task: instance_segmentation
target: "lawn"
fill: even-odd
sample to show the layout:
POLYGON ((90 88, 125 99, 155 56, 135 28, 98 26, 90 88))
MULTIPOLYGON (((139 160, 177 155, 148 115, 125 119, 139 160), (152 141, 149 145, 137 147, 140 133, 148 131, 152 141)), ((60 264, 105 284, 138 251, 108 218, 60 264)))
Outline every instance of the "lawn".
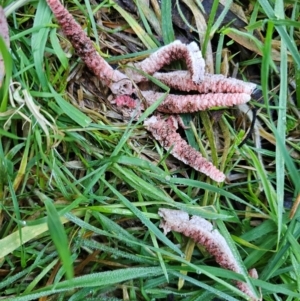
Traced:
MULTIPOLYGON (((196 42, 206 62, 206 72, 257 84, 249 102, 235 106, 217 105, 205 110, 180 114, 179 124, 184 123, 177 132, 180 138, 226 175, 225 181, 216 181, 180 161, 174 154, 177 145, 164 149, 159 138, 146 126, 150 116, 155 114, 168 95, 176 92, 151 74, 141 73, 147 80, 146 87, 164 94, 147 107, 139 91, 145 86, 132 81, 137 97, 144 109, 135 115, 117 105, 108 80, 99 79, 77 54, 45 0, 1 0, 0 25, 0 90, 0 300, 22 301, 33 300, 107 301, 128 300, 184 300, 189 301, 232 300, 300 301, 300 180, 300 4, 296 1, 239 1, 150 0, 114 0, 67 0, 62 3, 90 38, 96 51, 114 69, 127 75, 133 63, 140 62, 166 45, 178 40, 185 44, 196 42), (165 209, 180 210, 168 230, 165 209), (181 218, 185 213, 195 217, 186 223, 181 218), (200 222, 194 231, 192 220, 200 222), (4 37, 8 22, 9 38, 4 37), (241 283, 247 286, 247 290, 241 289, 241 283), (223 262, 230 257, 233 263, 223 262)), ((165 72, 190 68, 182 59, 161 68, 165 72)), ((184 99, 191 93, 181 91, 184 99)), ((160 113, 162 118, 173 113, 160 113)))

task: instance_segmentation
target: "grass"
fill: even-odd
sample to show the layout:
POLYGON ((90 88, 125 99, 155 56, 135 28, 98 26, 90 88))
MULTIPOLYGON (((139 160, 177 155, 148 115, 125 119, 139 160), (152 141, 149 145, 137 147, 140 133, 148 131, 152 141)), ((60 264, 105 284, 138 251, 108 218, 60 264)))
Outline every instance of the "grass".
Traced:
MULTIPOLYGON (((237 72, 242 79, 257 82, 261 94, 249 104, 257 110, 256 137, 251 136, 242 147, 238 147, 251 123, 250 113, 243 114, 236 109, 204 112, 183 116, 183 120, 190 126, 185 132, 189 144, 198 149, 229 175, 232 181, 219 185, 170 157, 143 128, 142 121, 151 114, 160 100, 143 114, 138 122, 121 119, 108 102, 109 92, 83 66, 60 31, 45 1, 2 0, 10 27, 11 51, 7 51, 1 38, 0 44, 7 74, 0 91, 0 299, 17 301, 34 300, 212 300, 216 297, 226 300, 243 300, 247 297, 235 287, 232 280, 242 280, 243 276, 221 269, 202 247, 175 231, 165 236, 159 227, 160 219, 157 213, 159 207, 176 208, 211 220, 224 236, 243 269, 245 280, 263 295, 263 301, 300 300, 299 185, 300 82, 299 29, 299 2, 255 1, 245 15, 248 21, 246 32, 222 21, 224 15, 218 13, 215 1, 208 23, 208 31, 203 33, 199 23, 186 25, 197 30, 193 37, 204 42, 207 56, 217 51, 214 70, 237 72), (259 279, 250 279, 245 271, 256 267, 259 279)), ((161 10, 165 15, 161 22, 158 8, 149 7, 142 1, 138 1, 139 18, 123 9, 111 0, 96 2, 68 0, 64 4, 93 39, 100 52, 111 64, 120 65, 144 57, 183 31, 174 26, 169 12, 171 1, 163 0, 161 10)), ((197 17, 201 10, 195 3, 185 0, 187 6, 197 8, 197 17)))

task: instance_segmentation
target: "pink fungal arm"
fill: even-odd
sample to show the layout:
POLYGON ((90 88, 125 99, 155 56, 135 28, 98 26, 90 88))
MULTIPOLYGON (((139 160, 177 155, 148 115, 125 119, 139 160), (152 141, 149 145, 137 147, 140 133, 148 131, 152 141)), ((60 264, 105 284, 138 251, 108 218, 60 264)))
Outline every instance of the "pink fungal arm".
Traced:
MULTIPOLYGON (((168 113, 172 114, 187 113, 191 113, 206 110, 213 107, 231 106, 246 103, 251 99, 250 95, 243 93, 209 93, 207 94, 181 95, 175 95, 169 94, 157 109, 160 112, 168 113)), ((163 96, 163 93, 156 92, 150 91, 142 91, 141 93, 145 98, 148 104, 150 105, 155 102, 158 98, 163 96)))
POLYGON ((72 44, 77 53, 81 58, 90 70, 101 80, 110 87, 111 91, 115 94, 132 94, 132 84, 128 78, 122 73, 117 70, 115 70, 99 55, 95 49, 91 40, 87 36, 80 26, 74 19, 72 15, 63 7, 59 0, 47 0, 48 4, 55 16, 63 31, 63 32, 72 44))
MULTIPOLYGON (((171 231, 182 233, 186 236, 192 238, 195 242, 200 244, 205 247, 210 254, 215 257, 216 262, 222 267, 233 271, 237 273, 242 274, 241 268, 227 243, 225 239, 216 228, 215 230, 212 224, 206 220, 198 216, 192 216, 190 219, 187 213, 179 210, 175 210, 160 208, 158 212, 162 219, 160 227, 164 229, 165 234, 171 231)), ((236 286, 243 292, 248 295, 251 301, 260 301, 262 298, 257 298, 252 290, 247 283, 240 281, 236 281, 236 286)), ((257 271, 253 269, 249 271, 249 275, 255 278, 258 278, 257 271)))
POLYGON ((183 71, 179 70, 175 71, 166 73, 161 73, 157 72, 153 74, 154 77, 162 82, 168 86, 179 91, 183 91, 188 92, 193 91, 204 94, 213 93, 240 93, 251 94, 257 85, 247 82, 233 78, 228 78, 220 74, 215 75, 213 74, 204 74, 202 82, 196 84, 191 78, 191 75, 189 71, 183 71))
MULTIPOLYGON (((181 59, 185 61, 191 79, 195 84, 199 84, 203 80, 205 69, 205 62, 200 51, 195 41, 187 45, 184 44, 178 40, 177 40, 167 45, 162 47, 147 58, 141 62, 134 64, 134 67, 141 70, 150 75, 159 70, 164 66, 169 64, 173 61, 181 59)), ((138 74, 137 72, 131 71, 132 73, 131 77, 137 82, 141 81, 146 79, 138 74)))
POLYGON ((212 179, 218 182, 223 182, 225 179, 225 175, 220 171, 211 163, 204 158, 201 154, 189 145, 187 143, 177 132, 177 122, 174 116, 170 116, 167 120, 162 119, 158 116, 153 116, 145 121, 144 124, 147 130, 151 132, 155 139, 167 150, 171 149, 170 153, 176 158, 180 160, 184 163, 203 173, 208 176, 212 179))

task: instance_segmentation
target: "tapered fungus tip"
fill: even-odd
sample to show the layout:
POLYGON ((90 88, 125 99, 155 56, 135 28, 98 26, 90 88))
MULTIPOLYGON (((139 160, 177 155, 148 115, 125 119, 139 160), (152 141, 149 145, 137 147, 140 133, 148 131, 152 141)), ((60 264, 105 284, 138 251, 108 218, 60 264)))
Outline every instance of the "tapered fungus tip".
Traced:
POLYGON ((226 175, 221 172, 218 169, 217 171, 210 174, 210 178, 219 183, 224 182, 226 178, 226 175))
POLYGON ((256 88, 257 90, 257 85, 255 83, 249 82, 244 82, 245 84, 246 87, 247 85, 247 89, 245 89, 244 93, 252 94, 255 93, 256 88))
POLYGON ((148 131, 150 131, 156 140, 167 150, 176 158, 186 164, 206 175, 217 182, 221 182, 225 180, 225 175, 219 170, 210 162, 205 158, 196 150, 189 145, 187 143, 177 132, 177 122, 175 117, 170 115, 168 119, 163 119, 158 116, 153 116, 147 120, 145 120, 144 125, 148 131))
POLYGON ((197 82, 194 78, 190 71, 176 70, 176 71, 164 73, 157 72, 153 74, 154 77, 162 82, 171 88, 181 91, 189 92, 196 91, 201 94, 216 93, 239 93, 252 94, 256 88, 256 84, 229 77, 229 78, 219 74, 204 74, 201 80, 197 82))

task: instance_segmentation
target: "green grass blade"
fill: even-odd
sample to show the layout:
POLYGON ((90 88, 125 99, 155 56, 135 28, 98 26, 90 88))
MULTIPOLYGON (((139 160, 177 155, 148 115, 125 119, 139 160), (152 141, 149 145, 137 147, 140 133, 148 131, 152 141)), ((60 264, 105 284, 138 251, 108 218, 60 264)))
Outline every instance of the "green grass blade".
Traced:
POLYGON ((12 58, 3 39, 1 35, 0 36, 0 60, 2 57, 4 64, 4 69, 6 70, 0 70, 1 74, 1 76, 0 81, 4 78, 4 82, 2 82, 2 86, 0 86, 0 112, 5 112, 7 108, 8 100, 8 96, 9 86, 12 74, 12 67, 13 63, 12 58))
POLYGON ((260 180, 269 205, 270 211, 272 213, 272 217, 276 219, 277 219, 277 208, 278 210, 276 199, 276 192, 270 182, 271 178, 266 171, 261 163, 257 157, 254 153, 248 146, 244 145, 243 148, 245 148, 247 153, 251 157, 253 164, 255 167, 260 180))
POLYGON ((162 24, 162 33, 163 39, 165 44, 168 44, 174 41, 175 39, 172 20, 172 1, 170 0, 162 0, 161 3, 162 24))
POLYGON ((40 251, 35 260, 30 266, 15 274, 9 277, 5 280, 0 282, 0 289, 2 289, 17 281, 23 277, 25 277, 29 274, 31 270, 45 264, 48 264, 49 261, 51 261, 55 260, 55 257, 57 257, 57 253, 55 252, 50 253, 45 257, 44 258, 45 250, 46 248, 47 250, 47 246, 42 250, 40 251))
MULTIPOLYGON (((294 39, 291 39, 287 33, 285 28, 280 25, 276 25, 278 26, 275 26, 279 34, 280 34, 282 43, 285 43, 287 47, 291 53, 297 65, 297 69, 299 69, 300 67, 300 55, 296 45, 295 44, 294 39)), ((268 1, 260 0, 258 1, 265 12, 268 18, 275 21, 277 20, 277 16, 275 14, 274 10, 268 1)), ((278 12, 279 11, 275 12, 278 13, 278 12)))
POLYGON ((123 203, 126 207, 130 209, 143 224, 155 234, 158 239, 168 246, 177 253, 181 255, 182 255, 182 251, 165 236, 149 219, 148 217, 147 217, 139 210, 126 198, 118 191, 104 179, 101 180, 107 185, 107 186, 123 203))
POLYGON ((90 1, 86 0, 84 2, 84 5, 85 3, 84 9, 86 9, 89 17, 89 21, 91 24, 93 31, 95 40, 98 47, 100 46, 99 43, 99 39, 98 35, 97 26, 95 20, 93 16, 93 12, 92 10, 90 1))
MULTIPOLYGON (((212 26, 212 33, 215 33, 220 26, 222 22, 226 16, 226 15, 230 9, 233 1, 231 0, 227 1, 226 1, 223 9, 220 15, 219 15, 217 19, 212 26)), ((217 8, 215 6, 215 2, 217 2, 218 1, 214 1, 214 4, 212 8, 212 13, 216 13, 217 8)), ((211 16, 208 17, 211 18, 211 16)))
MULTIPOLYGON (((284 239, 282 241, 280 246, 278 252, 274 253, 265 266, 261 273, 260 278, 261 279, 266 281, 270 279, 277 270, 281 267, 285 265, 286 259, 287 261, 290 246, 290 242, 288 242, 284 239)), ((298 230, 293 236, 294 240, 298 240, 300 235, 300 231, 298 230)), ((284 238, 288 237, 291 235, 289 231, 288 230, 284 238)))
POLYGON ((63 97, 55 91, 53 87, 49 84, 49 87, 57 103, 64 113, 68 116, 79 125, 83 127, 87 127, 92 121, 89 117, 80 111, 72 105, 66 101, 63 97))
POLYGON ((27 295, 16 297, 10 298, 6 298, 6 301, 26 301, 35 300, 42 297, 54 294, 58 292, 67 291, 71 291, 77 288, 81 288, 86 287, 91 289, 95 287, 101 287, 109 286, 111 287, 119 283, 133 279, 142 278, 154 277, 162 274, 161 268, 155 267, 143 267, 141 268, 131 268, 121 269, 113 271, 109 271, 100 273, 94 273, 64 281, 57 284, 51 285, 27 295))
MULTIPOLYGON (((287 70, 288 66, 287 61, 287 50, 285 44, 282 43, 281 48, 281 52, 280 73, 281 77, 280 84, 279 100, 278 107, 279 105, 278 111, 277 132, 280 137, 280 144, 285 145, 286 141, 286 120, 287 118, 286 113, 288 93, 287 89, 288 85, 287 79, 288 77, 287 70)), ((285 185, 285 164, 284 157, 281 150, 279 144, 278 139, 276 139, 276 182, 277 204, 277 210, 278 232, 278 237, 277 239, 279 244, 282 229, 282 218, 284 209, 285 185)))
POLYGON ((216 222, 220 230, 220 232, 225 239, 232 253, 242 272, 241 274, 243 275, 245 280, 252 292, 256 294, 257 298, 258 299, 259 299, 259 295, 252 282, 248 274, 248 272, 235 245, 227 229, 222 221, 218 221, 218 219, 216 222))
MULTIPOLYGON (((45 49, 50 29, 45 27, 36 32, 33 32, 31 39, 31 43, 32 55, 36 71, 42 90, 47 91, 48 89, 48 81, 44 67, 45 49)), ((37 26, 38 27, 44 25, 49 24, 51 20, 51 12, 47 5, 46 1, 39 1, 37 7, 36 13, 35 15, 33 27, 37 26)))
POLYGON ((67 279, 72 279, 74 276, 73 263, 69 247, 68 238, 65 232, 65 230, 60 220, 59 214, 56 210, 55 206, 53 205, 52 200, 47 197, 43 194, 38 191, 35 192, 44 203, 47 211, 47 223, 50 235, 55 245, 63 266, 65 270, 67 279))
POLYGON ((229 192, 216 186, 212 185, 202 182, 194 180, 182 178, 177 177, 179 178, 171 178, 169 181, 174 184, 185 185, 193 187, 196 187, 204 190, 208 190, 212 192, 216 193, 228 198, 236 201, 240 203, 248 206, 257 212, 258 212, 264 216, 266 216, 260 209, 248 203, 244 200, 236 195, 229 192))
POLYGON ((179 278, 183 278, 186 282, 189 282, 194 284, 198 287, 203 289, 204 292, 207 291, 211 292, 215 296, 221 297, 225 299, 223 300, 234 301, 238 301, 239 299, 234 298, 223 292, 203 282, 199 281, 193 277, 187 276, 175 271, 172 271, 171 274, 175 275, 179 278))
POLYGON ((64 68, 65 69, 67 69, 69 67, 69 63, 67 57, 60 44, 57 35, 57 31, 56 29, 52 29, 50 33, 50 40, 54 51, 57 56, 57 57, 64 68))
POLYGON ((129 25, 135 32, 144 45, 149 49, 156 48, 157 46, 155 42, 153 40, 141 26, 137 23, 135 19, 118 5, 112 0, 107 1, 112 5, 115 10, 117 10, 128 23, 129 25))
MULTIPOLYGON (((218 5, 219 7, 219 2, 218 0, 214 0, 212 5, 211 10, 209 14, 209 18, 207 24, 207 29, 201 50, 203 57, 205 57, 207 46, 209 42, 213 36, 214 35, 214 31, 212 31, 212 27, 216 16, 218 5)), ((218 19, 220 19, 221 15, 220 15, 218 19)), ((228 1, 228 3, 231 2, 233 1, 228 1)), ((225 11, 224 9, 223 13, 225 11)), ((217 29, 216 27, 215 31, 217 29)), ((218 26, 219 28, 219 25, 218 26)))
MULTIPOLYGON (((27 242, 37 237, 48 230, 48 227, 46 223, 36 225, 32 226, 26 226, 21 228, 21 233, 18 232, 20 231, 16 231, 12 233, 1 239, 0 240, 0 257, 3 258, 14 251, 27 242), (21 239, 22 236, 22 241, 21 239)), ((61 222, 63 223, 67 222, 66 218, 61 218, 61 222)))

